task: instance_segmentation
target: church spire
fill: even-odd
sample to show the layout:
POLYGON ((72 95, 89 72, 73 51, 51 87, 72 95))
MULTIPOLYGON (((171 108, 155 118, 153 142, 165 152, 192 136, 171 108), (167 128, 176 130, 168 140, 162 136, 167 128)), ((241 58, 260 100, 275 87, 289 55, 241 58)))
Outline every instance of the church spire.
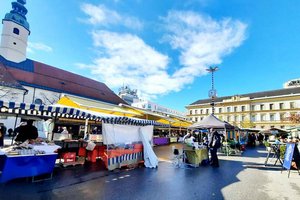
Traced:
POLYGON ((12 2, 12 10, 8 13, 5 16, 3 20, 4 21, 12 21, 22 26, 30 32, 29 27, 29 23, 27 22, 26 15, 28 11, 24 5, 26 4, 26 0, 18 0, 14 2, 12 2))
POLYGON ((17 63, 19 63, 26 60, 28 37, 30 34, 29 24, 26 18, 27 10, 24 5, 26 4, 26 0, 14 0, 12 3, 12 10, 8 13, 7 13, 2 21, 3 26, 2 31, 1 38, 0 55, 7 60, 17 63))

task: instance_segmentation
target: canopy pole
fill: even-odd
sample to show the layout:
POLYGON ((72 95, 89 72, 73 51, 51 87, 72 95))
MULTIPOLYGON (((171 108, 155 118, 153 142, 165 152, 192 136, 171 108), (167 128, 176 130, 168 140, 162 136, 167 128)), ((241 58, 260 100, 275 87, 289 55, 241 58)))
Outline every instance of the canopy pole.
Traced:
POLYGON ((84 133, 84 137, 85 139, 88 131, 88 120, 89 122, 88 117, 85 121, 85 128, 84 133))
POLYGON ((57 111, 55 114, 53 125, 54 123, 51 137, 51 141, 53 141, 54 137, 54 128, 57 121, 57 111))
MULTIPOLYGON (((15 131, 17 122, 18 115, 17 113, 15 120, 14 127, 13 131, 14 129, 15 131)), ((11 143, 11 145, 13 145, 13 141, 14 141, 16 135, 15 134, 14 132, 11 143)))
POLYGON ((228 156, 228 143, 227 134, 226 125, 225 127, 225 133, 226 147, 226 156, 228 156))
POLYGON ((171 137, 171 123, 169 121, 169 137, 171 137))

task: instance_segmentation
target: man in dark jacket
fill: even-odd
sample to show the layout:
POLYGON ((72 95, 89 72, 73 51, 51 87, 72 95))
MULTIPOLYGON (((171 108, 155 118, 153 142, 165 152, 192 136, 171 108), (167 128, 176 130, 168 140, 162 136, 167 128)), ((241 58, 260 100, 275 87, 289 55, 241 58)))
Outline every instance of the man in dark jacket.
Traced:
POLYGON ((37 138, 38 136, 38 131, 36 127, 32 125, 33 123, 33 121, 32 120, 28 120, 26 125, 22 126, 20 126, 14 130, 16 131, 14 132, 18 133, 18 134, 15 140, 17 142, 23 142, 27 140, 33 140, 37 138))
POLYGON ((211 157, 210 165, 214 167, 219 167, 219 164, 217 154, 217 149, 221 147, 221 137, 219 133, 215 130, 212 128, 211 127, 209 134, 209 142, 208 146, 210 151, 211 157))

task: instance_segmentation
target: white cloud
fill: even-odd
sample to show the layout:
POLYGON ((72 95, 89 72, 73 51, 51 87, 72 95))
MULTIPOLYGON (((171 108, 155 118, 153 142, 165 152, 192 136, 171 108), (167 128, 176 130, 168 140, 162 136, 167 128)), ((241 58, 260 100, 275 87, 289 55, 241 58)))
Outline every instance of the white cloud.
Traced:
POLYGON ((247 25, 237 20, 234 20, 227 18, 217 21, 208 16, 201 15, 193 12, 187 12, 171 11, 164 20, 166 23, 168 32, 164 37, 166 41, 170 42, 172 48, 180 51, 180 62, 183 67, 174 73, 174 78, 179 77, 183 78, 187 76, 196 77, 204 73, 207 67, 214 64, 220 64, 224 56, 231 53, 236 48, 241 45, 245 38, 245 34, 247 25))
POLYGON ((210 17, 197 14, 193 12, 182 12, 174 11, 169 13, 167 17, 163 18, 167 31, 163 38, 165 41, 170 43, 172 48, 180 53, 179 63, 181 67, 176 66, 177 70, 172 74, 167 71, 170 63, 170 58, 147 44, 139 37, 133 34, 119 33, 107 31, 93 31, 92 35, 95 48, 99 51, 98 57, 94 59, 93 64, 78 64, 80 67, 89 69, 94 76, 105 83, 110 87, 115 89, 127 83, 131 88, 138 89, 143 98, 155 98, 160 95, 164 95, 175 91, 179 91, 193 82, 195 78, 207 73, 206 68, 211 65, 221 63, 224 56, 232 52, 236 47, 240 46, 245 38, 246 25, 239 21, 228 18, 218 21, 215 20, 210 17))
POLYGON ((27 51, 27 52, 31 53, 35 53, 33 52, 38 51, 51 52, 54 50, 51 47, 45 44, 41 43, 36 43, 28 42, 27 51))
POLYGON ((78 65, 81 67, 85 67, 90 69, 92 74, 97 76, 103 80, 107 84, 111 87, 116 88, 121 87, 124 83, 128 84, 134 88, 138 88, 140 92, 144 93, 147 97, 168 92, 169 88, 165 87, 165 81, 168 81, 170 78, 166 71, 169 60, 168 56, 161 54, 151 47, 145 44, 143 40, 136 36, 131 34, 122 34, 105 31, 94 31, 92 34, 94 42, 94 46, 96 47, 104 53, 94 60, 93 65, 78 65))
POLYGON ((102 26, 117 25, 122 25, 128 28, 136 29, 140 30, 143 27, 143 23, 138 19, 137 18, 125 15, 122 15, 115 11, 109 9, 103 5, 99 5, 97 6, 90 4, 82 4, 81 8, 84 13, 88 15, 88 23, 89 23, 96 26, 98 25, 102 26))

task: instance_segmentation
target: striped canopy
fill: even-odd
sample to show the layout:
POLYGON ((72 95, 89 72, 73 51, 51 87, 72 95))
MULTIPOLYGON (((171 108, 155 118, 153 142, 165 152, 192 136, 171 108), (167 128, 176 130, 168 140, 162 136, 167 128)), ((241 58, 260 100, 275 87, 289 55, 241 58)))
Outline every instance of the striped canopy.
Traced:
POLYGON ((11 102, 5 102, 0 99, 0 113, 11 115, 25 115, 29 116, 50 117, 67 118, 80 119, 84 120, 87 119, 95 121, 101 121, 105 123, 115 124, 134 125, 140 126, 149 125, 155 125, 159 126, 160 124, 153 120, 145 120, 134 118, 127 117, 123 117, 102 113, 86 110, 69 107, 66 107, 58 105, 43 105, 23 103, 11 102))

